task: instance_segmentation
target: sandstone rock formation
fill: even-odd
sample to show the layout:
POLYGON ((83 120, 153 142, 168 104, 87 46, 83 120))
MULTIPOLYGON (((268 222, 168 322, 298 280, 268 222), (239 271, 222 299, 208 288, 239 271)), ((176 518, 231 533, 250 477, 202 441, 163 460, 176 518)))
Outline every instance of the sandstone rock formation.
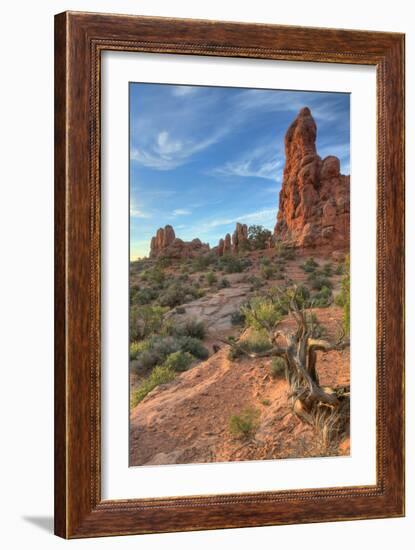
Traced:
POLYGON ((350 211, 349 207, 350 193, 350 176, 340 175, 340 163, 338 158, 331 156, 321 159, 316 150, 316 138, 317 130, 315 122, 308 107, 303 107, 285 135, 285 147, 286 161, 283 176, 283 181, 279 199, 279 209, 274 234, 275 239, 285 241, 300 247, 328 247, 332 250, 344 250, 348 248, 350 240, 350 211))
POLYGON ((215 250, 219 256, 230 253, 235 254, 247 248, 243 245, 248 243, 248 229, 246 224, 242 224, 238 222, 232 236, 228 232, 224 239, 220 239, 218 245, 215 250))
POLYGON ((232 252, 238 252, 238 250, 242 250, 244 248, 244 244, 246 244, 248 240, 248 229, 246 224, 237 223, 236 228, 232 236, 232 252))
POLYGON ((231 242, 231 237, 229 233, 227 234, 226 235, 224 241, 223 253, 226 254, 226 253, 230 253, 232 249, 231 242))
POLYGON ((184 241, 176 237, 173 227, 171 225, 167 225, 163 228, 159 228, 155 236, 151 238, 150 251, 150 258, 158 258, 165 257, 175 259, 181 259, 190 258, 198 254, 208 252, 209 250, 209 245, 201 242, 200 239, 196 238, 189 242, 184 241))

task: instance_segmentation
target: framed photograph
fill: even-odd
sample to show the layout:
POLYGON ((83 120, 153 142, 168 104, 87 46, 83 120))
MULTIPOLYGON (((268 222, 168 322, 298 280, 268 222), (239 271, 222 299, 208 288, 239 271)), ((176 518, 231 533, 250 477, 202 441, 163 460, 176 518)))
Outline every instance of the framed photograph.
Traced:
POLYGON ((55 533, 71 538, 404 516, 404 34, 66 12, 55 19, 55 533))

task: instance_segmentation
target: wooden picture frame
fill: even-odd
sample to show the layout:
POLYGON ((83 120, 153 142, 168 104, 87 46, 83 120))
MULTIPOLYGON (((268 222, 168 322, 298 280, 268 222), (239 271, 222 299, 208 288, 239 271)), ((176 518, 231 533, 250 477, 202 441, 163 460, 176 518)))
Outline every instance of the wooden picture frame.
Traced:
POLYGON ((404 516, 404 117, 404 34, 357 31, 84 13, 64 12, 55 17, 55 534, 65 538, 88 537, 346 520, 404 516), (103 501, 101 495, 100 411, 101 407, 100 365, 100 61, 103 50, 115 50, 367 65, 375 66, 377 73, 377 441, 377 477, 375 485, 241 494, 103 501))

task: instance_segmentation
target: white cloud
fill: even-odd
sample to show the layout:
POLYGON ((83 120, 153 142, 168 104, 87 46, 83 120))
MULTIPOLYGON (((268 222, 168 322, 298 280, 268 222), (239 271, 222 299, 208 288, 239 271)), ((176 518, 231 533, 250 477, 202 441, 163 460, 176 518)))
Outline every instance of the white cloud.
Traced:
POLYGON ((275 206, 274 208, 266 208, 249 213, 222 218, 212 220, 201 226, 207 228, 212 228, 220 226, 232 224, 237 222, 244 223, 269 225, 276 221, 277 209, 275 206))
POLYGON ((132 217, 139 218, 148 219, 152 217, 151 214, 145 212, 133 206, 130 206, 130 216, 132 217))
POLYGON ((176 97, 180 97, 192 95, 196 93, 198 89, 197 87, 186 85, 178 85, 172 87, 172 95, 176 97))
POLYGON ((192 213, 190 210, 186 209, 175 209, 172 214, 174 215, 172 216, 186 216, 191 214, 192 213))

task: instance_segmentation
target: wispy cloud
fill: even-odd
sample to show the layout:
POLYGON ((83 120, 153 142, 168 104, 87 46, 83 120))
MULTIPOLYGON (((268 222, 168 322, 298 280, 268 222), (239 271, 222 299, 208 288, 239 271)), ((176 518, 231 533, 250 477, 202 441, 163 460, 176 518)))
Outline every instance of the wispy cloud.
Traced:
POLYGON ((188 209, 182 209, 181 208, 173 210, 173 216, 187 216, 192 214, 192 212, 188 209))
POLYGON ((267 222, 271 220, 275 221, 276 215, 276 207, 271 208, 264 208, 253 212, 232 216, 210 220, 210 221, 206 223, 201 225, 202 228, 212 228, 232 224, 237 222, 255 224, 264 224, 269 225, 267 222))
POLYGON ((333 95, 331 96, 324 95, 324 102, 318 93, 282 91, 275 94, 275 90, 249 89, 240 92, 235 99, 237 107, 241 114, 245 113, 254 112, 258 113, 258 111, 271 113, 278 112, 291 112, 295 114, 305 106, 309 106, 312 112, 313 116, 321 122, 331 122, 337 119, 340 114, 336 104, 340 104, 340 100, 333 95), (327 97, 332 97, 330 104, 327 104, 327 97))
POLYGON ((236 161, 230 161, 221 166, 215 168, 210 172, 214 175, 235 177, 250 177, 263 178, 278 181, 280 180, 280 174, 283 162, 278 154, 275 141, 266 146, 258 148, 246 153, 236 161))
POLYGON ((169 132, 165 130, 159 132, 154 141, 150 144, 148 148, 136 148, 132 150, 131 159, 144 166, 160 170, 171 170, 188 162, 192 157, 218 142, 225 132, 225 127, 208 137, 198 141, 190 139, 180 139, 172 138, 169 132))
POLYGON ((176 97, 181 97, 193 95, 197 93, 198 89, 198 87, 187 85, 175 85, 177 86, 172 86, 172 90, 171 91, 173 96, 176 97))
POLYGON ((130 206, 130 216, 134 218, 137 218, 148 219, 152 217, 150 213, 145 212, 142 210, 133 206, 130 206))

